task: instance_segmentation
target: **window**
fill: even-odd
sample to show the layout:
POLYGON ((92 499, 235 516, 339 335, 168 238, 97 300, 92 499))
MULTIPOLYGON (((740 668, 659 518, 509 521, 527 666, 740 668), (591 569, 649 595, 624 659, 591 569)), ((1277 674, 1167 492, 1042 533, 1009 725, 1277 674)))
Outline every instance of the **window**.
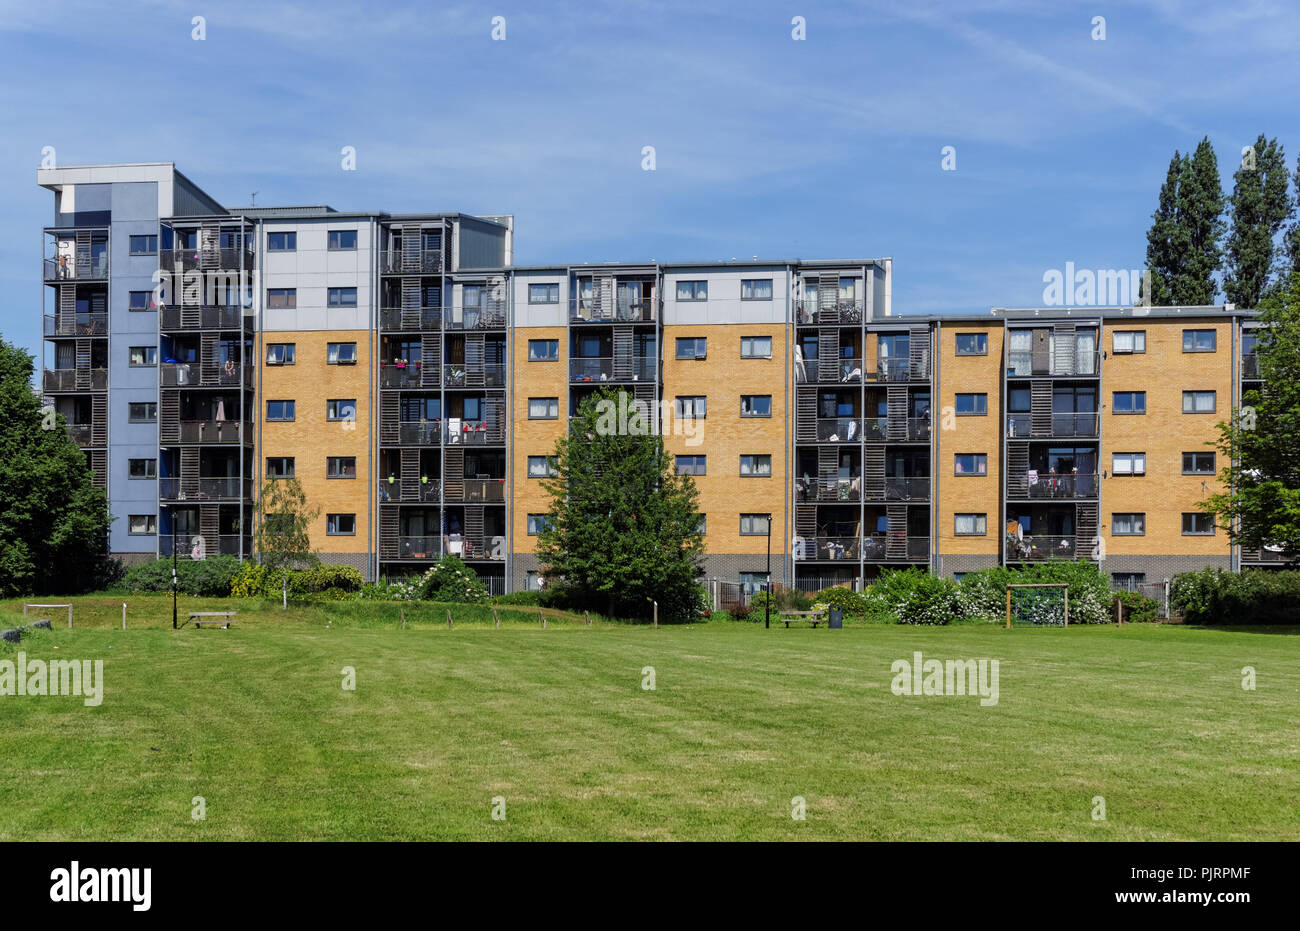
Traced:
POLYGON ((987 515, 983 513, 955 513, 954 534, 960 536, 987 536, 987 515))
POLYGON ((291 365, 296 363, 296 344, 290 343, 275 343, 268 344, 266 361, 267 365, 291 365))
POLYGON ((158 239, 157 235, 131 235, 129 238, 129 251, 130 255, 156 255, 158 250, 158 239))
POLYGON ((528 304, 559 304, 559 283, 530 283, 528 287, 528 304))
POLYGON ((740 476, 745 477, 770 477, 772 473, 771 454, 756 454, 754 455, 740 455, 740 476))
POLYGON ((987 415, 987 393, 958 393, 955 397, 955 414, 962 416, 978 416, 987 415))
POLYGON ((357 247, 357 232, 353 230, 333 230, 328 232, 328 244, 327 248, 331 251, 355 251, 357 247))
POLYGON ((1113 392, 1112 412, 1116 414, 1144 414, 1146 410, 1146 397, 1144 391, 1118 392, 1113 392))
POLYGON ((356 421, 356 399, 332 399, 327 401, 327 421, 356 421))
POLYGON ((698 535, 705 536, 707 533, 707 515, 701 514, 699 517, 699 522, 697 528, 698 535))
POLYGON ((266 419, 269 421, 291 421, 295 419, 295 402, 292 400, 267 400, 267 415, 266 419))
POLYGON ((1145 513, 1113 513, 1112 518, 1112 536, 1140 536, 1145 535, 1145 513))
POLYGON ((1117 572, 1112 574, 1112 588, 1119 590, 1134 591, 1145 582, 1145 573, 1137 572, 1117 572))
POLYGON ((541 591, 541 586, 540 577, 537 570, 525 570, 525 580, 524 591, 541 591))
POLYGON ((268 478, 293 478, 295 461, 294 457, 267 457, 266 462, 266 473, 268 478))
POLYGON ((356 521, 355 514, 347 513, 327 514, 327 535, 356 535, 356 521))
POLYGON ((149 366, 157 365, 157 347, 130 347, 129 354, 129 364, 134 367, 149 366))
POLYGON ((149 291, 129 291, 128 309, 131 311, 142 311, 154 309, 152 305, 152 293, 149 291))
POLYGON ((1186 513, 1182 513, 1182 535, 1215 535, 1215 528, 1213 515, 1204 513, 1186 513))
POLYGON ((742 395, 740 410, 742 417, 771 417, 772 407, 772 399, 770 395, 742 395))
POLYGON ((543 455, 541 456, 529 456, 527 462, 528 478, 547 478, 557 476, 558 472, 553 457, 543 455))
POLYGON ((296 232, 270 232, 267 237, 267 247, 268 251, 296 251, 296 232))
POLYGON ((344 365, 356 364, 357 358, 357 352, 356 343, 350 342, 348 343, 328 343, 327 348, 327 364, 344 365))
POLYGON ((706 396, 678 396, 675 400, 675 416, 686 419, 704 419, 706 415, 706 396))
POLYGON ((772 359, 772 338, 768 336, 741 336, 741 358, 760 359, 772 359))
POLYGON ((988 338, 987 333, 955 333, 955 350, 957 356, 980 355, 988 355, 988 338))
POLYGON ((333 479, 337 478, 356 479, 356 457, 349 456, 347 457, 327 457, 327 478, 333 479))
POLYGON ((1216 409, 1216 391, 1183 391, 1182 413, 1193 413, 1197 414, 1208 413, 1214 413, 1216 409))
POLYGON ((357 287, 332 287, 327 289, 327 306, 332 307, 357 307, 357 287))
POLYGON ((156 534, 156 515, 129 515, 129 535, 152 535, 156 534))
POLYGON ((138 459, 133 458, 128 460, 128 477, 131 479, 152 479, 156 478, 156 471, 157 459, 142 458, 138 459))
POLYGON ((676 358, 680 360, 701 360, 706 358, 707 350, 707 339, 703 337, 696 338, 688 337, 677 337, 676 342, 676 358))
POLYGON ((529 398, 528 419, 558 420, 558 398, 529 398))
POLYGON ((157 418, 157 407, 156 402, 130 402, 128 408, 128 421, 134 423, 155 422, 157 418))
POLYGON ((1186 353, 1201 352, 1216 352, 1216 331, 1211 329, 1198 329, 1196 330, 1184 330, 1182 351, 1186 353))
POLYGON ((547 515, 543 514, 527 514, 527 535, 531 536, 535 536, 547 529, 550 525, 547 515))
POLYGON ((677 455, 676 460, 676 474, 683 475, 701 476, 706 474, 706 455, 677 455))
POLYGON ((538 339, 529 341, 529 361, 558 361, 558 339, 538 339))
POLYGON ((1112 473, 1117 476, 1132 475, 1145 475, 1145 452, 1135 452, 1119 453, 1113 453, 1112 466, 1112 473))
POLYGON ((1113 331, 1113 352, 1117 354, 1146 353, 1146 332, 1142 329, 1132 331, 1113 331))
POLYGON ((987 475, 987 454, 955 454, 954 461, 954 475, 987 475))
POLYGON ((290 288, 281 288, 279 289, 268 289, 267 294, 267 307, 270 309, 281 309, 296 308, 296 289, 290 288))
POLYGON ((759 300, 770 301, 772 297, 772 279, 751 279, 741 281, 741 300, 759 300))
POLYGON ((1182 474, 1205 475, 1212 475, 1216 473, 1215 452, 1183 452, 1182 457, 1182 474))
POLYGON ((707 281, 701 280, 692 280, 690 281, 678 281, 676 295, 677 302, 707 301, 707 281))
POLYGON ((770 514, 740 514, 740 535, 753 536, 768 536, 770 527, 770 514))

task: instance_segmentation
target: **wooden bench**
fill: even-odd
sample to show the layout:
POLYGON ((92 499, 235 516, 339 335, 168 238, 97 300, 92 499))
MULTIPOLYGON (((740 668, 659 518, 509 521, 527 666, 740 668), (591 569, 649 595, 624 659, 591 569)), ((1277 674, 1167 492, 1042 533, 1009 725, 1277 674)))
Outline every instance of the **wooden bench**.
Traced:
POLYGON ((201 628, 202 624, 220 624, 224 629, 228 629, 232 624, 237 623, 234 619, 238 611, 216 611, 214 612, 188 612, 188 619, 193 622, 196 629, 201 628), (224 618, 224 623, 220 621, 204 620, 213 618, 224 618))
POLYGON ((778 616, 788 630, 790 622, 810 622, 814 629, 820 624, 827 620, 827 611, 781 611, 778 616))

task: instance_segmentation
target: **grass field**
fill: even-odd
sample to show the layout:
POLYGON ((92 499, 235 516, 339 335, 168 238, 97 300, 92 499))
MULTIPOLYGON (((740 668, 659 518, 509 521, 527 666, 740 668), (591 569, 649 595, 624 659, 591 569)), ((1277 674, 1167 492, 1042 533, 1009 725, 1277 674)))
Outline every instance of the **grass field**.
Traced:
MULTIPOLYGON (((412 609, 410 629, 398 630, 396 606, 352 603, 280 610, 252 602, 238 604, 244 624, 231 630, 170 630, 170 599, 130 595, 129 631, 119 630, 121 597, 77 598, 77 626, 32 633, 20 646, 29 658, 103 659, 105 692, 98 708, 75 697, 0 697, 0 840, 493 839, 1300 840, 1300 669, 1295 632, 1264 629, 1208 630, 1156 625, 1011 631, 981 626, 929 629, 871 625, 837 631, 771 629, 735 623, 652 629, 552 614, 541 631, 534 608, 505 613, 498 631, 482 608, 453 607, 457 628, 447 631, 443 607, 412 609), (999 702, 985 708, 973 697, 896 697, 889 666, 918 650, 937 659, 993 658, 1000 662, 999 702), (1258 690, 1242 690, 1242 667, 1257 669, 1258 690), (191 820, 194 796, 206 799, 206 821, 191 820), (345 665, 356 668, 356 691, 341 688, 345 665), (806 799, 806 821, 790 817, 795 796, 806 799), (505 821, 491 818, 494 797, 505 798, 505 821), (1093 820, 1095 796, 1105 797, 1106 821, 1093 820), (645 666, 654 667, 656 689, 642 689, 645 666)), ((219 608, 213 600, 183 599, 182 607, 219 608)), ((10 601, 0 605, 0 627, 14 617, 10 601)), ((3 644, 0 660, 15 660, 19 647, 3 644)))

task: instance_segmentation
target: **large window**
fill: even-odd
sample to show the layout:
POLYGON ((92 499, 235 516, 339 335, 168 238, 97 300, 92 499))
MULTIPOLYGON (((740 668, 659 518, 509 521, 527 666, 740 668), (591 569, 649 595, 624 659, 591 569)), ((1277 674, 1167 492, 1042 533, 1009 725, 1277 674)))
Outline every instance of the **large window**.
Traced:
POLYGON ((158 250, 158 239, 157 235, 131 235, 129 238, 129 251, 130 255, 156 255, 158 250))
POLYGON ((692 280, 690 281, 678 281, 676 291, 676 298, 678 302, 707 301, 707 280, 692 280))
POLYGON ((678 396, 675 400, 675 416, 685 419, 705 419, 707 402, 705 396, 678 396))
POLYGON ((277 289, 268 289, 267 294, 267 307, 270 309, 285 309, 296 308, 296 289, 290 288, 279 288, 277 289))
POLYGON ((1145 353, 1146 349, 1146 332, 1142 330, 1122 331, 1113 331, 1113 353, 1120 354, 1145 353))
POLYGON ((354 513, 336 513, 327 515, 327 535, 356 535, 356 518, 354 513))
POLYGON ((329 399, 327 403, 327 421, 356 421, 356 399, 329 399))
POLYGON ((1112 536, 1141 536, 1145 534, 1145 513, 1113 513, 1112 518, 1112 536))
POLYGON ((533 339, 528 341, 529 353, 528 357, 529 361, 558 361, 558 339, 533 339))
POLYGON ((559 300, 559 283, 529 283, 528 288, 528 304, 557 304, 559 300))
POLYGON ((1216 460, 1214 452, 1183 452, 1182 457, 1182 474, 1199 475, 1212 475, 1216 473, 1216 460))
POLYGON ((294 478, 295 457, 266 457, 266 474, 268 478, 294 478))
POLYGON ((1213 515, 1204 513, 1182 513, 1182 535, 1186 536, 1197 535, 1215 535, 1215 527, 1213 515))
POLYGON ((272 343, 267 345, 266 365, 294 365, 296 360, 296 343, 272 343))
POLYGON ((954 534, 960 536, 987 536, 987 514, 983 513, 955 513, 954 534))
POLYGON ((772 473, 772 458, 770 454, 740 455, 740 477, 770 477, 772 473))
POLYGON ((529 398, 528 419, 558 420, 558 398, 529 398))
POLYGON ((1145 452, 1118 452, 1113 454, 1112 465, 1112 473, 1117 476, 1145 475, 1146 469, 1145 452))
POLYGON ((539 456, 529 456, 527 462, 527 473, 529 478, 547 478, 556 476, 558 472, 553 458, 545 455, 539 456))
POLYGON ((955 414, 962 416, 978 416, 987 415, 987 408, 988 398, 987 393, 957 393, 955 397, 955 414))
POLYGON ((327 306, 332 307, 357 307, 357 287, 332 287, 327 289, 327 306))
POLYGON ((527 535, 534 537, 549 527, 549 520, 546 514, 527 514, 527 535))
POLYGON ((129 366, 136 367, 153 366, 157 364, 157 348, 152 346, 147 346, 143 347, 130 347, 129 352, 129 366))
POLYGON ((355 364, 357 360, 357 344, 353 342, 346 343, 328 343, 327 348, 327 364, 338 365, 338 364, 347 365, 355 364))
POLYGON ((1216 391, 1184 391, 1182 408, 1184 413, 1202 414, 1207 413, 1214 413, 1216 409, 1216 391))
POLYGON ((152 458, 128 459, 128 479, 152 479, 156 478, 156 470, 157 460, 152 458))
POLYGON ((988 355, 988 334, 981 332, 974 333, 955 333, 955 350, 957 356, 980 355, 988 355))
POLYGON ((295 419, 295 402, 292 400, 267 400, 267 421, 291 421, 295 419))
POLYGON ((1183 344, 1182 348, 1184 353, 1201 352, 1216 352, 1216 331, 1212 329, 1188 329, 1183 331, 1183 344))
POLYGON ((1144 414, 1146 410, 1146 395, 1144 391, 1118 391, 1113 393, 1112 412, 1116 414, 1144 414))
POLYGON ((128 295, 128 310, 133 311, 145 311, 155 309, 152 300, 152 292, 148 291, 130 291, 128 295))
POLYGON ((742 417, 771 417, 772 411, 772 400, 771 395, 741 395, 740 413, 742 417))
POLYGON ((769 301, 773 299, 772 279, 750 279, 741 281, 741 300, 758 300, 769 301))
POLYGON ((987 454, 979 453, 954 454, 954 475, 987 475, 987 454))
POLYGON ((770 518, 769 514, 741 514, 739 533, 743 536, 767 536, 769 532, 770 518))
POLYGON ((706 474, 706 455, 677 455, 676 460, 676 472, 680 475, 702 476, 706 474))
POLYGON ((327 458, 327 479, 356 479, 356 456, 332 456, 327 458))
POLYGON ((772 338, 768 336, 741 336, 741 358, 754 359, 770 359, 772 355, 772 338))
POLYGON ((296 232, 269 232, 267 238, 267 250, 281 252, 292 251, 296 251, 296 232))
POLYGON ((680 360, 701 360, 706 358, 707 352, 707 339, 703 337, 677 337, 676 342, 676 358, 680 360))
POLYGON ((328 232, 328 251, 355 251, 357 247, 357 232, 353 230, 333 230, 328 232))
POLYGON ((157 418, 157 404, 154 402, 130 402, 128 406, 128 421, 134 423, 155 422, 157 418))
POLYGON ((129 535, 152 535, 156 534, 156 524, 157 520, 156 515, 129 515, 129 535))

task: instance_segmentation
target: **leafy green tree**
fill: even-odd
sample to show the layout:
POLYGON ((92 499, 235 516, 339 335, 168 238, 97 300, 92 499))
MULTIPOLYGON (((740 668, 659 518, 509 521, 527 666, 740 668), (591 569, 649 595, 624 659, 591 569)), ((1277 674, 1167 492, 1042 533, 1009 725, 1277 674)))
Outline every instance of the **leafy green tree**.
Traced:
MULTIPOLYGON (((1286 231, 1284 238, 1283 250, 1285 258, 1282 269, 1281 279, 1284 285, 1293 275, 1300 274, 1300 221, 1291 224, 1286 231)), ((1298 156, 1294 176, 1296 199, 1291 214, 1300 213, 1300 156, 1298 156)))
POLYGON ((1235 542, 1247 548, 1280 547, 1283 558, 1292 559, 1300 555, 1300 275, 1292 275, 1286 288, 1265 297, 1261 302, 1258 359, 1264 390, 1247 392, 1231 421, 1218 423, 1218 448, 1225 465, 1219 474, 1223 488, 1200 505, 1214 515, 1235 542))
POLYGON ((1214 276, 1221 268, 1223 252, 1221 242, 1225 228, 1223 217, 1224 199, 1214 150, 1206 137, 1189 157, 1174 152, 1148 233, 1147 266, 1151 273, 1150 303, 1157 306, 1212 304, 1217 293, 1214 276))
POLYGON ((1284 152, 1276 139, 1268 140, 1261 134, 1234 175, 1234 189, 1228 200, 1231 228, 1227 239, 1224 287, 1226 299, 1242 308, 1256 308, 1266 290, 1275 264, 1276 239, 1285 222, 1294 212, 1289 200, 1288 175, 1284 152))
POLYGON ((0 595, 8 597, 29 592, 77 591, 98 586, 108 577, 113 563, 107 555, 107 537, 110 519, 106 494, 95 485, 84 452, 70 439, 63 417, 43 408, 32 388, 33 356, 0 338, 0 460, 5 464, 0 489, 0 595))
POLYGON ((1157 208, 1152 217, 1152 224, 1148 231, 1146 262, 1150 275, 1151 293, 1143 295, 1147 303, 1156 306, 1167 306, 1173 303, 1172 294, 1173 282, 1181 276, 1183 259, 1188 249, 1184 228, 1181 223, 1178 206, 1180 185, 1187 170, 1188 158, 1175 151, 1159 193, 1157 208))
POLYGON ((539 553, 547 582, 564 586, 574 606, 602 611, 611 616, 648 617, 654 599, 664 619, 689 619, 700 605, 698 578, 703 547, 697 489, 690 475, 678 475, 652 420, 655 412, 639 406, 627 392, 607 388, 584 400, 554 449, 557 476, 542 483, 552 498, 546 525, 539 531, 539 553))
POLYGON ((310 507, 301 485, 296 478, 277 478, 264 481, 256 506, 256 546, 262 565, 271 571, 280 571, 282 578, 282 609, 287 607, 288 577, 290 569, 319 565, 319 558, 310 541, 308 530, 311 523, 319 514, 319 508, 310 507))

